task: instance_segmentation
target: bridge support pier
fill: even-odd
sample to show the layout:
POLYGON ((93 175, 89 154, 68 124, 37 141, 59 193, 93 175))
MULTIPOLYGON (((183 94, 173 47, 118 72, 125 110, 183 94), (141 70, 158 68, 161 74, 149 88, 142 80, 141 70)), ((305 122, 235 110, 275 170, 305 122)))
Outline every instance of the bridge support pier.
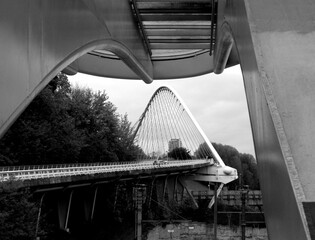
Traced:
POLYGON ((41 197, 39 207, 37 219, 35 233, 35 239, 37 240, 39 230, 40 224, 41 213, 43 201, 45 196, 45 193, 43 193, 43 195, 41 197))
POLYGON ((58 211, 59 225, 60 229, 62 229, 68 231, 69 231, 68 226, 70 211, 72 201, 73 191, 69 191, 71 192, 66 192, 62 194, 60 194, 58 201, 58 211))
POLYGON ((92 221, 94 217, 95 208, 96 204, 96 202, 98 191, 98 187, 96 187, 96 188, 91 191, 91 190, 87 192, 88 193, 84 195, 84 216, 86 221, 92 221))
MULTIPOLYGON (((163 178, 159 178, 155 180, 156 191, 157 195, 157 200, 160 202, 177 202, 182 201, 185 188, 183 184, 180 180, 179 176, 170 176, 168 175, 163 178)), ((150 193, 151 197, 152 193, 150 193)))

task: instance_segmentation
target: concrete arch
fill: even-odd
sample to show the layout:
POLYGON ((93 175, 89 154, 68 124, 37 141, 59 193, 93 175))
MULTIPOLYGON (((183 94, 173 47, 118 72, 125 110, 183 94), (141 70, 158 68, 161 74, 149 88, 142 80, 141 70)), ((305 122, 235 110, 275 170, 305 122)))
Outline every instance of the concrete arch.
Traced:
POLYGON ((136 74, 146 83, 150 83, 153 81, 152 76, 148 73, 147 72, 142 65, 128 48, 122 43, 116 40, 110 39, 105 39, 103 40, 97 40, 93 42, 91 42, 85 45, 81 48, 76 51, 73 52, 69 58, 70 59, 72 60, 65 65, 65 67, 69 65, 75 60, 87 53, 92 51, 100 49, 109 51, 113 53, 127 65, 136 74))
MULTIPOLYGON (((0 70, 1 74, 0 81, 1 86, 0 91, 0 136, 2 136, 36 95, 40 92, 56 74, 65 68, 76 59, 86 55, 90 50, 103 48, 113 52, 130 68, 141 78, 148 83, 152 81, 152 64, 149 56, 146 52, 130 9, 129 2, 125 1, 78 1, 74 0, 60 1, 20 0, 14 3, 9 0, 5 0, 0 3, 0 11, 2 18, 0 30, 0 51, 3 57, 0 61, 0 70), (118 9, 122 9, 118 14, 113 12, 118 9)), ((69 69, 75 72, 75 68, 69 69)))
POLYGON ((98 49, 108 50, 116 55, 128 66, 141 78, 147 83, 151 83, 153 80, 141 64, 129 49, 123 44, 116 40, 108 39, 103 39, 99 40, 96 40, 88 43, 75 50, 63 58, 61 62, 57 63, 42 79, 33 89, 30 89, 30 91, 25 98, 3 123, 0 129, 0 138, 30 103, 38 94, 50 81, 54 77, 68 66, 75 60, 91 51, 98 49))

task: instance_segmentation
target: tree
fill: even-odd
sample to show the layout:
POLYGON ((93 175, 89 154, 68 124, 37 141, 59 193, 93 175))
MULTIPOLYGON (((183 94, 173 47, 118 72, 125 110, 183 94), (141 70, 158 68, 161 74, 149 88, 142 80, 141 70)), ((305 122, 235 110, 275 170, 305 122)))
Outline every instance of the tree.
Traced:
MULTIPOLYGON (((242 178, 243 184, 248 185, 250 189, 259 189, 259 183, 257 171, 257 165, 255 160, 253 156, 249 154, 242 154, 238 152, 235 148, 227 145, 217 144, 218 143, 213 143, 213 145, 216 150, 221 157, 225 164, 236 169, 237 169, 239 175, 242 174, 242 178)), ((234 181, 230 183, 229 182, 229 187, 232 188, 237 188, 239 184, 238 185, 238 181, 234 181)))
POLYGON ((65 146, 65 142, 70 142, 69 139, 79 139, 76 132, 73 128, 73 119, 68 115, 70 86, 65 75, 60 74, 51 81, 31 103, 0 141, 0 152, 2 156, 1 165, 19 165, 38 164, 53 163, 62 159, 70 158, 75 155, 73 152, 78 150, 75 145, 65 146))
POLYGON ((116 144, 119 138, 119 120, 118 115, 116 112, 116 108, 112 103, 108 101, 107 93, 99 91, 95 93, 90 89, 81 89, 77 87, 73 89, 70 96, 71 98, 71 107, 69 113, 75 120, 75 128, 82 132, 83 146, 82 144, 78 158, 78 162, 92 162, 119 161, 118 157, 116 153, 117 148, 116 144))
POLYGON ((134 130, 131 126, 131 122, 128 120, 128 116, 126 113, 125 115, 121 115, 119 119, 119 136, 117 144, 116 142, 117 150, 117 154, 121 162, 122 161, 134 161, 138 159, 143 159, 144 153, 142 149, 135 145, 134 138, 134 130))
POLYGON ((197 150, 196 150, 194 154, 195 158, 200 159, 205 159, 206 157, 211 158, 213 157, 210 149, 207 143, 205 142, 203 142, 203 143, 199 145, 197 150))
MULTIPOLYGON (((241 173, 243 184, 248 185, 250 189, 259 189, 259 183, 257 169, 257 165, 255 160, 253 156, 249 154, 243 154, 238 152, 234 147, 220 144, 216 143, 211 143, 216 150, 226 165, 237 169, 239 176, 241 173)), ((196 158, 205 158, 205 156, 212 157, 209 146, 205 143, 201 143, 195 153, 196 158)), ((235 188, 239 185, 237 181, 234 181, 228 185, 231 188, 235 188)))
POLYGON ((32 196, 27 188, 19 188, 18 184, 12 181, 5 184, 0 184, 0 240, 26 240, 35 238, 35 233, 38 210, 38 206, 36 202, 32 199, 32 196))
POLYGON ((181 147, 179 147, 174 149, 168 153, 168 157, 175 159, 183 160, 192 159, 192 157, 190 155, 190 151, 185 148, 181 147))
POLYGON ((132 129, 128 120, 127 115, 121 116, 116 112, 116 108, 109 100, 109 98, 105 92, 93 92, 91 89, 71 88, 67 78, 65 74, 59 74, 53 79, 31 103, 15 123, 0 141, 0 165, 18 165, 41 164, 88 162, 123 161, 135 160, 136 152, 140 152, 133 142, 132 135, 132 129))
POLYGON ((240 154, 240 157, 242 165, 242 174, 243 182, 244 184, 249 186, 250 189, 260 189, 259 181, 258 176, 257 165, 255 160, 253 156, 249 154, 240 154))

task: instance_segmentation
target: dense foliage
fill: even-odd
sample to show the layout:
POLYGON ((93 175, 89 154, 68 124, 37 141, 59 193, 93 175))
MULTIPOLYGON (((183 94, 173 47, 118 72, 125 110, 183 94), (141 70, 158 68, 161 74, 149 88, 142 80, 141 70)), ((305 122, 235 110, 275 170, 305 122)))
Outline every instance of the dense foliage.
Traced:
POLYGON ((121 161, 129 161, 134 159, 138 150, 136 146, 133 144, 132 129, 128 120, 127 116, 121 116, 116 112, 116 108, 109 100, 105 92, 94 92, 90 89, 71 88, 66 75, 60 74, 52 80, 32 102, 0 141, 0 165, 18 165, 41 164, 88 162, 121 161))
MULTIPOLYGON (((211 143, 216 150, 226 165, 237 169, 239 176, 243 182, 244 185, 248 185, 249 189, 260 189, 258 176, 257 165, 255 158, 249 154, 240 153, 233 147, 228 145, 224 145, 216 143, 211 143)), ((196 157, 202 156, 203 149, 208 149, 205 151, 209 152, 210 150, 206 143, 202 143, 199 147, 195 153, 194 153, 196 157)), ((239 181, 234 181, 228 184, 229 189, 235 189, 239 188, 239 181)), ((213 156, 208 156, 211 157, 213 156)))
POLYGON ((10 183, 0 185, 0 240, 26 240, 35 238, 36 230, 36 224, 38 212, 38 203, 32 199, 32 195, 27 188, 19 188, 19 183, 9 182, 10 183))
POLYGON ((174 148, 173 150, 168 153, 168 157, 171 158, 175 159, 179 159, 183 160, 192 159, 192 157, 190 155, 190 151, 185 148, 181 147, 177 147, 179 148, 174 148))
MULTIPOLYGON (((260 189, 257 169, 257 165, 256 161, 252 155, 248 154, 239 153, 235 148, 230 146, 214 143, 212 144, 226 165, 235 168, 238 172, 244 185, 248 185, 249 189, 260 189)), ((236 189, 240 186, 238 181, 235 181, 228 184, 229 189, 236 189)))

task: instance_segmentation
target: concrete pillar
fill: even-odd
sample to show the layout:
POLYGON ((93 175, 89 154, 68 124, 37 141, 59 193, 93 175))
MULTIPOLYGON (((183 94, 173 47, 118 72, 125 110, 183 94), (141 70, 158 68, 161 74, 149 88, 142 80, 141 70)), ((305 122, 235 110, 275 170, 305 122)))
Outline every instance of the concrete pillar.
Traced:
MULTIPOLYGON (((315 5, 313 1, 303 0, 299 1, 289 0, 229 0, 218 2, 218 49, 224 49, 223 43, 227 36, 232 37, 242 70, 252 129, 265 211, 266 222, 270 239, 300 240, 315 238, 315 232, 309 229, 315 229, 313 223, 306 218, 305 202, 315 204, 315 173, 313 175, 315 150, 314 146, 315 138, 315 45, 315 5)), ((220 62, 224 64, 224 54, 221 54, 223 58, 220 62)))

